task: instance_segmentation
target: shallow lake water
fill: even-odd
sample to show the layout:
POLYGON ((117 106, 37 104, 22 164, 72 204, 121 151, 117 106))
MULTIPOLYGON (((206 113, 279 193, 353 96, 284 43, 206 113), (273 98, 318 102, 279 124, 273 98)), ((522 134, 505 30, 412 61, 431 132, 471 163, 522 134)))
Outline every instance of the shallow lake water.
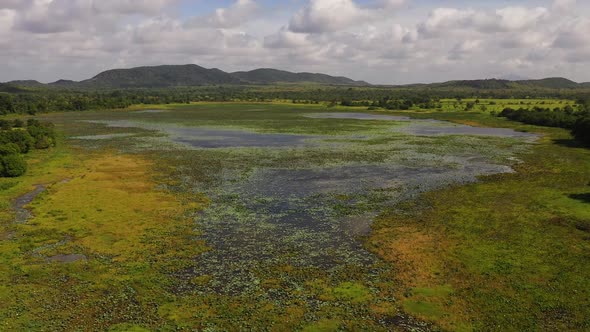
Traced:
POLYGON ((327 112, 325 113, 315 113, 303 115, 306 117, 320 119, 339 119, 362 120, 389 121, 409 122, 410 126, 397 127, 393 129, 402 131, 416 135, 426 136, 439 135, 472 135, 487 136, 510 137, 536 138, 536 135, 530 133, 520 132, 506 128, 498 128, 476 127, 449 123, 444 121, 411 119, 410 117, 402 116, 397 116, 374 114, 346 112, 327 112))
MULTIPOLYGON (((285 147, 305 145, 307 141, 313 138, 312 136, 289 134, 259 133, 237 129, 227 129, 200 127, 190 127, 171 124, 156 124, 152 123, 126 120, 110 121, 102 121, 98 120, 91 123, 103 124, 112 128, 140 128, 159 132, 165 135, 172 142, 195 148, 221 148, 244 147, 285 147)), ((73 137, 76 139, 98 139, 109 135, 94 135, 92 136, 83 136, 73 137)), ((123 137, 131 134, 114 134, 110 136, 123 137)))
POLYGON ((495 128, 477 127, 462 125, 456 125, 438 121, 440 122, 419 123, 419 122, 407 128, 407 132, 416 135, 424 136, 447 135, 466 135, 487 136, 506 137, 529 138, 535 139, 537 135, 529 133, 516 131, 512 129, 502 128, 495 128))

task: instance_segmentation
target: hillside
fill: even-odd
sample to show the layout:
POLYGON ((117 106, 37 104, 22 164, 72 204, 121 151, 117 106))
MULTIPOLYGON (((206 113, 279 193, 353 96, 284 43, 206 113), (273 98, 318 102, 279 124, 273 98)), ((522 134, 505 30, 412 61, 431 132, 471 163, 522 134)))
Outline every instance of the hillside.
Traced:
POLYGON ((548 78, 536 80, 526 80, 514 81, 518 84, 532 87, 542 88, 559 89, 567 89, 578 88, 582 87, 582 84, 577 83, 568 79, 559 77, 554 77, 552 78, 548 78))
POLYGON ((506 89, 573 89, 586 88, 590 87, 587 83, 577 83, 568 79, 559 77, 552 77, 554 78, 549 78, 534 80, 522 80, 514 81, 503 79, 462 80, 450 81, 441 83, 423 84, 416 84, 407 87, 420 87, 434 89, 440 88, 443 89, 455 89, 464 88, 489 90, 506 89))
POLYGON ((0 83, 0 92, 9 93, 17 93, 26 92, 26 89, 22 89, 24 88, 11 84, 7 83, 0 83))
POLYGON ((336 77, 324 74, 316 73, 297 73, 267 68, 263 68, 245 72, 246 71, 234 72, 232 75, 247 83, 261 84, 284 83, 313 83, 339 85, 357 85, 355 86, 369 85, 367 82, 357 81, 344 77, 336 77))
POLYGON ((462 88, 485 89, 508 89, 512 87, 512 82, 507 80, 491 79, 485 79, 483 80, 464 80, 452 81, 440 83, 435 83, 426 85, 426 87, 431 88, 462 88))
MULTIPOLYGON (((9 87, 4 87, 5 91, 21 87, 31 89, 47 88, 62 89, 114 89, 137 88, 160 88, 217 85, 242 85, 255 84, 260 85, 285 83, 292 84, 315 84, 349 86, 372 86, 368 83, 363 81, 356 81, 346 77, 304 72, 297 73, 281 70, 266 68, 228 73, 216 68, 209 69, 193 64, 186 65, 170 65, 138 67, 127 69, 115 69, 102 72, 90 79, 79 82, 68 80, 59 80, 53 83, 45 84, 32 80, 25 80, 8 82, 9 87)), ((506 90, 517 89, 521 90, 540 89, 590 89, 590 83, 577 83, 568 79, 559 77, 531 80, 486 79, 470 80, 456 80, 440 83, 380 86, 382 87, 397 88, 442 89, 506 90)))
POLYGON ((24 87, 34 87, 32 88, 38 87, 42 87, 45 85, 35 80, 14 80, 16 81, 12 81, 5 83, 13 86, 24 87))
POLYGON ((156 88, 180 86, 192 86, 222 84, 238 84, 242 82, 233 76, 218 69, 208 69, 195 65, 182 65, 178 66, 166 65, 161 66, 149 67, 140 67, 128 69, 116 69, 103 72, 88 80, 80 82, 79 85, 83 87, 104 88, 156 88))
POLYGON ((78 83, 78 82, 70 80, 66 80, 60 79, 60 80, 48 84, 49 86, 61 88, 70 87, 68 88, 75 87, 78 83))

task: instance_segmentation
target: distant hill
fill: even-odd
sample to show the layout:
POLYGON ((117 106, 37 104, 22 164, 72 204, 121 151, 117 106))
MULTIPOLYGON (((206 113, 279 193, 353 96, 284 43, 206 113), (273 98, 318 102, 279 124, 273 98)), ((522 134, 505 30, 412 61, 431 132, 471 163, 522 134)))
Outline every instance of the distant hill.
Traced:
POLYGON ((503 79, 464 80, 452 81, 437 83, 418 85, 412 85, 415 87, 440 88, 465 88, 491 90, 498 89, 551 89, 566 89, 589 88, 590 86, 585 83, 577 83, 565 78, 555 77, 553 78, 549 78, 534 80, 522 80, 514 81, 503 79))
MULTIPOLYGON (((43 88, 66 89, 106 89, 183 87, 213 85, 241 85, 256 84, 260 85, 285 83, 294 84, 316 84, 346 86, 372 86, 368 83, 363 81, 356 81, 346 77, 307 72, 297 73, 281 70, 266 68, 228 73, 216 68, 208 69, 194 64, 181 65, 146 66, 127 69, 115 69, 102 72, 92 78, 78 82, 69 80, 60 80, 48 84, 44 84, 31 80, 14 81, 5 83, 2 89, 8 91, 25 91, 43 88)), ((579 83, 560 77, 533 80, 484 79, 474 80, 458 80, 439 83, 386 86, 381 87, 400 88, 441 89, 507 90, 512 89, 573 89, 590 88, 590 83, 579 83)))
POLYGON ((565 78, 557 77, 549 78, 535 80, 525 80, 515 81, 515 83, 528 86, 535 87, 557 89, 570 89, 577 88, 581 87, 580 84, 565 78))
POLYGON ((18 86, 8 83, 0 83, 0 92, 9 93, 17 93, 26 92, 27 90, 22 87, 18 86))
POLYGON ((359 86, 371 84, 363 81, 357 81, 344 77, 336 77, 324 74, 316 73, 294 73, 286 71, 267 68, 263 68, 245 72, 246 71, 235 72, 231 74, 245 82, 257 84, 288 83, 313 83, 339 85, 354 85, 359 86))
POLYGON ((146 67, 140 67, 128 69, 116 69, 103 72, 88 80, 80 82, 79 85, 83 87, 102 88, 157 88, 181 86, 192 86, 222 84, 237 84, 242 83, 239 79, 218 69, 208 69, 195 65, 182 65, 178 66, 170 65, 162 65, 164 66, 146 67))
POLYGON ((54 87, 75 87, 78 83, 78 82, 70 80, 66 80, 60 79, 60 80, 50 83, 47 85, 54 87))
POLYGON ((35 80, 15 80, 17 81, 12 81, 5 83, 13 86, 24 87, 42 87, 45 85, 35 80))
POLYGON ((508 89, 512 87, 512 82, 507 80, 491 79, 485 79, 483 80, 465 80, 451 81, 440 83, 435 83, 426 85, 427 87, 432 88, 462 88, 485 89, 508 89))
POLYGON ((66 80, 60 80, 47 84, 43 84, 36 81, 14 81, 10 83, 15 86, 30 87, 34 88, 38 87, 84 89, 102 88, 109 89, 140 88, 159 88, 189 86, 218 85, 295 83, 307 83, 364 86, 369 84, 361 81, 357 81, 344 77, 335 77, 323 74, 307 73, 294 73, 272 69, 259 69, 246 72, 228 73, 218 69, 208 69, 192 64, 187 65, 167 65, 148 67, 139 67, 127 69, 115 69, 102 72, 90 79, 78 82, 66 80))

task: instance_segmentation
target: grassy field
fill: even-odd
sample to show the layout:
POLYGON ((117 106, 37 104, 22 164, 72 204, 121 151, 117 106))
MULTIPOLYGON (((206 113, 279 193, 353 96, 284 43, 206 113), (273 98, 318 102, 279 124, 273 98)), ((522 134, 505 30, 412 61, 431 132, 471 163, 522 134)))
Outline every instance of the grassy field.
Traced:
POLYGON ((151 326, 161 321, 155 303, 163 304, 175 298, 165 290, 169 278, 161 270, 171 271, 183 268, 193 257, 206 249, 205 245, 192 240, 192 215, 206 205, 206 200, 202 199, 202 204, 188 203, 180 197, 156 190, 152 175, 152 163, 141 157, 120 154, 114 151, 84 152, 69 147, 63 141, 51 151, 35 151, 29 161, 31 171, 21 179, 2 179, 1 185, 2 219, 0 235, 1 266, 0 309, 0 328, 7 331, 42 330, 95 330, 116 329, 127 330, 134 325, 151 326), (39 183, 48 188, 36 198, 29 207, 34 215, 25 223, 15 223, 11 203, 14 198, 32 190, 39 183))
POLYGON ((557 108, 563 108, 568 105, 575 107, 575 102, 571 100, 549 99, 490 99, 482 98, 480 99, 473 98, 469 99, 463 99, 459 100, 455 99, 440 99, 440 110, 453 112, 454 111, 461 111, 466 109, 468 103, 472 103, 475 105, 472 111, 493 112, 500 112, 506 108, 511 108, 516 109, 521 108, 530 109, 534 107, 554 109, 557 108))
POLYGON ((526 126, 480 115, 447 113, 439 117, 458 122, 482 125, 510 127, 543 133, 544 137, 532 151, 521 156, 523 163, 516 167, 517 173, 487 177, 480 183, 427 193, 418 200, 399 206, 380 216, 368 244, 376 252, 399 268, 396 278, 406 287, 399 295, 407 311, 450 330, 561 331, 586 330, 590 328, 587 303, 589 296, 590 202, 588 198, 590 178, 590 151, 575 146, 566 131, 526 126))
POLYGON ((31 153, 29 172, 20 179, 0 179, 0 246, 1 252, 0 321, 4 330, 275 330, 333 331, 338 330, 582 330, 590 328, 588 302, 590 218, 588 206, 590 151, 576 147, 565 131, 517 124, 479 112, 370 112, 451 121, 475 126, 508 127, 545 135, 534 144, 518 138, 459 135, 423 136, 412 134, 412 126, 448 127, 442 123, 316 118, 307 116, 327 112, 362 112, 363 108, 251 103, 202 104, 149 106, 165 112, 137 113, 146 107, 117 111, 51 114, 42 117, 55 123, 64 135, 56 149, 31 153), (35 189, 41 183, 47 188, 27 206, 34 215, 24 223, 14 223, 14 199, 35 189), (212 140, 229 140, 233 145, 213 149, 200 146, 198 127, 214 128, 212 140), (475 184, 469 177, 501 172, 503 165, 513 166, 515 173, 484 176, 475 184), (278 139, 287 139, 285 146, 265 146, 278 139), (301 136, 310 141, 299 146, 301 136))

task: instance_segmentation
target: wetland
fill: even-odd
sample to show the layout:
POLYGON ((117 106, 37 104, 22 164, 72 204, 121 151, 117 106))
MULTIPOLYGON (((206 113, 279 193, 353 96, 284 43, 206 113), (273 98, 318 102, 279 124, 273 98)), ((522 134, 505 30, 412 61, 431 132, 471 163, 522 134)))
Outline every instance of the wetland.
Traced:
MULTIPOLYGON (((538 148, 553 152, 555 148, 545 137, 561 133, 537 131, 530 126, 502 128, 492 116, 472 115, 469 121, 480 121, 478 127, 462 124, 462 115, 370 112, 352 108, 329 109, 322 105, 206 103, 187 105, 164 105, 160 108, 42 115, 63 133, 62 162, 29 180, 52 184, 23 193, 14 205, 22 223, 5 226, 17 237, 9 244, 14 252, 29 252, 27 273, 15 270, 7 274, 27 290, 30 277, 50 285, 40 291, 43 295, 59 294, 54 301, 43 303, 24 320, 17 319, 16 312, 37 302, 25 298, 5 304, 2 317, 16 328, 40 324, 57 329, 84 328, 83 316, 98 323, 95 329, 200 330, 404 330, 421 331, 484 328, 479 311, 470 316, 464 311, 480 299, 461 295, 465 288, 445 266, 467 265, 452 244, 460 235, 449 217, 430 229, 441 231, 433 235, 423 227, 437 207, 436 193, 453 196, 449 191, 464 190, 521 176, 526 167, 534 167, 538 148), (70 284, 66 295, 59 288, 70 284), (76 307, 73 303, 84 299, 84 304, 76 307), (82 290, 88 284, 94 292, 82 290), (88 206, 79 195, 92 202, 88 206), (98 304, 110 309, 95 309, 98 304)), ((49 166, 54 156, 41 156, 49 166)), ((588 163, 588 156, 577 150, 584 162, 588 163)), ((13 291, 2 288, 5 296, 13 291)))

